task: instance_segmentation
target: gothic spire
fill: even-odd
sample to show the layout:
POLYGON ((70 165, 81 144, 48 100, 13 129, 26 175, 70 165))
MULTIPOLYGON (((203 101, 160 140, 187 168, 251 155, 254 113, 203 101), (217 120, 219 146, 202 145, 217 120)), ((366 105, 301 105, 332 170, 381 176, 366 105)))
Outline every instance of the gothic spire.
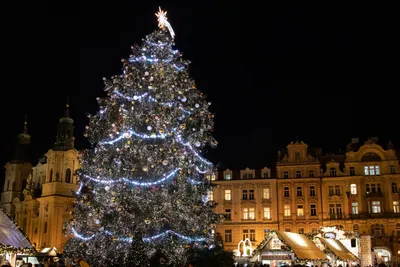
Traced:
POLYGON ((23 130, 23 132, 18 135, 17 138, 16 146, 12 162, 29 162, 30 160, 30 141, 31 137, 28 132, 27 123, 27 114, 25 114, 23 130))

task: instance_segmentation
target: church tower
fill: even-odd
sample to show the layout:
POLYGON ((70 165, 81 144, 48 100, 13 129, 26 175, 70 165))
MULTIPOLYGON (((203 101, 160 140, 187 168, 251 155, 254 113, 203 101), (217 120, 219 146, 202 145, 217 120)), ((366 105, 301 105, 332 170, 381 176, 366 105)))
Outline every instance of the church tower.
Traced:
POLYGON ((34 239, 39 248, 50 247, 56 247, 58 252, 61 253, 67 239, 63 231, 63 224, 70 219, 70 213, 73 201, 72 192, 77 191, 78 187, 76 177, 74 173, 79 167, 78 152, 74 147, 74 121, 70 116, 68 99, 63 117, 58 120, 56 140, 52 148, 45 155, 46 162, 40 163, 40 170, 34 170, 34 172, 47 174, 40 179, 45 182, 42 185, 42 192, 41 197, 37 198, 40 204, 39 209, 38 235, 34 239))
POLYGON ((5 181, 3 191, 1 194, 1 200, 0 207, 8 214, 14 219, 15 217, 15 207, 12 203, 15 198, 19 198, 22 191, 26 188, 27 181, 32 169, 30 149, 30 141, 31 137, 28 133, 27 124, 27 115, 25 117, 23 132, 17 136, 17 140, 15 149, 14 154, 12 160, 5 165, 6 172, 5 177, 5 181))

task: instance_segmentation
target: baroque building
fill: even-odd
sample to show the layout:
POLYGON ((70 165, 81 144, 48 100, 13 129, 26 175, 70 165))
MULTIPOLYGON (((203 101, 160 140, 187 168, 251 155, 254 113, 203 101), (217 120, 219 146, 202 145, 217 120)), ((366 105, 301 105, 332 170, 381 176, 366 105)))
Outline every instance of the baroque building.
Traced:
POLYGON ((16 152, 13 160, 5 165, 6 171, 6 176, 5 185, 1 197, 1 206, 14 220, 23 230, 38 250, 45 248, 55 248, 58 252, 62 253, 67 238, 63 232, 63 224, 70 219, 71 215, 70 213, 73 201, 72 196, 72 192, 78 189, 76 177, 72 174, 79 168, 78 152, 74 147, 74 122, 69 113, 69 105, 67 104, 64 116, 58 121, 56 140, 52 148, 44 155, 39 160, 38 164, 34 168, 25 155, 30 143, 30 138, 25 121, 24 132, 18 136, 16 152))
POLYGON ((299 141, 291 142, 284 151, 278 152, 278 160, 276 166, 276 175, 270 175, 270 169, 254 170, 249 169, 238 171, 222 170, 215 174, 209 174, 208 178, 216 185, 208 198, 218 203, 216 211, 224 214, 224 223, 216 226, 216 230, 223 237, 225 248, 239 251, 243 240, 248 238, 253 248, 257 247, 267 234, 272 230, 301 233, 309 233, 324 227, 334 226, 345 231, 354 231, 361 235, 370 235, 372 239, 372 247, 379 262, 384 261, 399 262, 400 222, 400 201, 399 197, 400 173, 399 159, 391 143, 385 148, 379 145, 376 138, 371 138, 362 145, 356 137, 347 146, 347 151, 338 155, 330 154, 323 154, 321 149, 312 150, 304 143, 299 141))

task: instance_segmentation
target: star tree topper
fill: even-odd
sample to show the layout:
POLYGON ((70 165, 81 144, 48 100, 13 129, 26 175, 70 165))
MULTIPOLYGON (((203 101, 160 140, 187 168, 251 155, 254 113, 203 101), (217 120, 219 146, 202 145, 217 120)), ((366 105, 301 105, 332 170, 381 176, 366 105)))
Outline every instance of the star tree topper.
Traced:
POLYGON ((158 19, 158 27, 162 29, 165 29, 165 27, 169 30, 171 37, 174 38, 175 34, 172 28, 172 27, 168 21, 166 16, 167 12, 162 10, 161 7, 159 7, 159 11, 156 13, 155 14, 158 19))

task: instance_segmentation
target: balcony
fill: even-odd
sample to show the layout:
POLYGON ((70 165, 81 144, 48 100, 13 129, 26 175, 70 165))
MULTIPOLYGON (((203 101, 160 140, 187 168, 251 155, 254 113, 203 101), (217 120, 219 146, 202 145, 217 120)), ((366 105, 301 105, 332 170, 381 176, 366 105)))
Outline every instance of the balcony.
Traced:
POLYGON ((332 220, 340 220, 345 218, 344 214, 329 214, 329 219, 332 220))
POLYGON ((251 198, 253 199, 241 199, 241 204, 256 204, 256 202, 255 198, 251 198))
POLYGON ((365 194, 365 198, 381 197, 385 197, 384 196, 382 192, 368 192, 365 194))
POLYGON ((382 213, 367 213, 353 214, 349 214, 349 217, 352 219, 361 219, 378 218, 400 218, 400 213, 388 212, 384 212, 382 213))

